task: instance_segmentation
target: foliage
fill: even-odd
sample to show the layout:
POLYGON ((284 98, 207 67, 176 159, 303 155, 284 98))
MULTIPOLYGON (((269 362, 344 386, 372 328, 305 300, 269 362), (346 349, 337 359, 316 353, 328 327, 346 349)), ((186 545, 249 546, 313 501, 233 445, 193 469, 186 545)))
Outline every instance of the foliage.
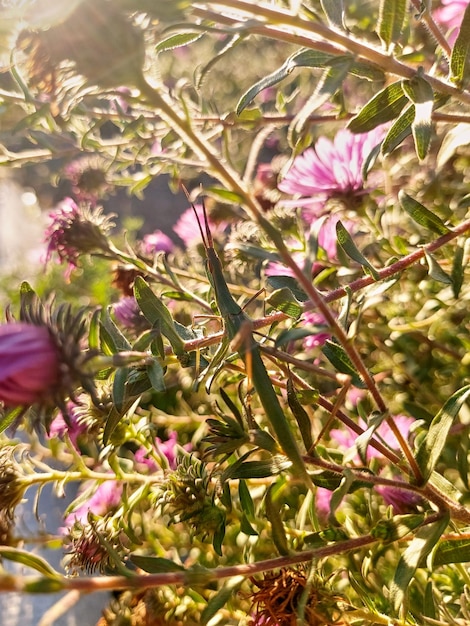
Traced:
MULTIPOLYGON (((77 0, 66 9, 40 16, 41 4, 33 1, 2 9, 1 51, 5 51, 5 72, 0 75, 0 161, 13 175, 22 167, 43 184, 69 183, 69 194, 49 216, 46 257, 63 263, 12 296, 0 332, 1 558, 26 565, 35 576, 0 575, 0 589, 30 592, 121 590, 99 624, 238 624, 242 625, 463 623, 467 616, 470 553, 469 406, 468 165, 468 87, 470 7, 464 9, 459 33, 426 2, 398 0, 365 2, 219 0, 215 2, 77 0), (81 486, 56 536, 64 552, 64 572, 55 571, 15 534, 15 510, 34 485, 54 484, 59 492, 72 480, 81 486), (118 189, 144 197, 156 177, 167 175, 173 192, 187 193, 188 208, 169 239, 159 232, 120 233, 101 204, 111 205, 118 189), (41 346, 46 346, 53 379, 41 372, 41 346), (23 329, 38 339, 29 354, 18 334, 23 329)), ((155 210, 165 212, 165 200, 155 197, 155 210)), ((10 293, 16 278, 2 280, 10 293)))

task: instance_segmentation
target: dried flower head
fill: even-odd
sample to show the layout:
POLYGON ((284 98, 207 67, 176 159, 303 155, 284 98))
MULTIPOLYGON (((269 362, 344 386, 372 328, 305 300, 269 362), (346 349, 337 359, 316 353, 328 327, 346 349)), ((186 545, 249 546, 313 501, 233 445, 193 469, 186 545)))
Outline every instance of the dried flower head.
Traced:
POLYGON ((112 283, 117 289, 121 290, 124 296, 133 297, 134 295, 134 284, 136 276, 144 276, 144 274, 130 265, 119 265, 114 270, 114 277, 112 283))
POLYGON ((51 222, 45 233, 45 238, 48 243, 46 260, 49 261, 55 252, 59 257, 59 261, 68 263, 67 276, 78 266, 80 255, 95 253, 101 253, 105 254, 111 252, 107 236, 114 225, 112 219, 114 215, 104 215, 102 207, 92 207, 88 205, 78 205, 70 198, 66 198, 55 211, 50 213, 51 222))
POLYGON ((74 198, 79 203, 88 203, 95 205, 100 199, 104 197, 110 186, 107 179, 107 163, 103 160, 94 155, 91 157, 86 156, 75 160, 66 165, 63 171, 64 177, 70 181, 74 198))
POLYGON ((26 487, 22 482, 19 470, 14 456, 16 447, 7 445, 0 448, 0 543, 6 545, 11 544, 10 535, 14 519, 14 512, 16 507, 22 500, 26 487))
POLYGON ((313 626, 338 626, 345 623, 341 621, 342 612, 339 608, 338 604, 341 598, 330 590, 317 576, 308 578, 305 569, 299 568, 297 569, 283 569, 276 573, 267 573, 261 581, 252 579, 253 584, 259 589, 252 594, 253 608, 253 618, 250 623, 251 626, 298 626, 299 608, 303 606, 303 623, 313 626))

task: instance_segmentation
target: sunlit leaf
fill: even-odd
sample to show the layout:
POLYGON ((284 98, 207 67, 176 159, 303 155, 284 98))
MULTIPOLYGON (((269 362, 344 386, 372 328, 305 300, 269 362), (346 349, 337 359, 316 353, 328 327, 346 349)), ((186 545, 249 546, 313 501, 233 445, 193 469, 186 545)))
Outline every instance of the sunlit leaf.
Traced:
POLYGON ((400 189, 398 197, 401 207, 405 210, 416 223, 440 235, 445 234, 449 232, 449 228, 444 224, 442 220, 419 202, 400 189))
POLYGON ((394 575, 394 579, 390 588, 390 598, 397 613, 402 613, 406 605, 406 598, 408 589, 417 569, 421 562, 425 560, 441 537, 449 522, 449 515, 445 514, 434 522, 423 526, 417 533, 401 557, 394 575))
POLYGON ((402 85, 405 94, 414 105, 415 115, 412 125, 412 130, 417 156, 421 159, 425 158, 429 149, 432 133, 432 126, 431 124, 434 100, 433 90, 429 83, 421 76, 417 75, 412 80, 403 80, 402 85))
POLYGON ((344 4, 343 0, 321 0, 321 5, 324 12, 327 18, 329 23, 333 26, 344 30, 345 27, 344 22, 344 4))
POLYGON ((271 525, 271 535, 273 542, 277 549, 280 555, 286 556, 285 555, 289 554, 289 548, 286 533, 280 512, 282 504, 273 499, 272 490, 273 492, 273 486, 271 485, 266 492, 265 501, 265 505, 266 515, 271 525))
POLYGON ((448 285, 452 284, 452 280, 450 276, 443 270, 436 259, 434 255, 426 251, 424 253, 428 266, 429 270, 429 276, 435 280, 444 284, 448 285))
POLYGON ((326 357, 339 372, 351 376, 352 383, 357 387, 361 388, 365 388, 365 384, 342 346, 334 341, 328 339, 322 349, 322 352, 326 357))
POLYGON ((362 133, 367 132, 386 122, 396 118, 400 113, 406 104, 408 100, 402 89, 401 82, 395 82, 387 86, 382 90, 371 98, 363 107, 360 112, 351 119, 347 126, 352 133, 362 133))
POLYGON ((155 49, 158 54, 165 51, 171 50, 188 45, 200 39, 204 36, 204 33, 198 32, 182 32, 171 36, 161 41, 156 45, 155 49))
POLYGON ((439 459, 446 442, 449 431, 455 419, 464 403, 470 395, 470 384, 461 388, 450 397, 441 409, 436 415, 430 425, 428 432, 420 444, 416 454, 416 461, 421 471, 422 477, 422 483, 427 482, 439 459))
POLYGON ((390 47, 397 43, 402 33, 407 11, 407 0, 381 0, 379 12, 378 33, 385 45, 386 49, 390 49, 390 47))
POLYGON ((357 248, 351 236, 340 220, 336 224, 336 234, 338 243, 347 255, 362 266, 373 276, 375 280, 379 280, 380 276, 376 270, 357 248))
POLYGON ((470 59, 470 4, 465 9, 460 26, 458 35, 452 50, 450 62, 451 80, 460 86, 464 86, 469 77, 470 59))

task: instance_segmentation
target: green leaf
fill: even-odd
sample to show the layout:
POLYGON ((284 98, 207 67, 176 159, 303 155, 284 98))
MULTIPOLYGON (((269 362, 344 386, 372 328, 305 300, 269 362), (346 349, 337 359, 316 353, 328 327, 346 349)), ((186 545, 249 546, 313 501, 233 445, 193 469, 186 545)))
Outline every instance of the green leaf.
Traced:
POLYGON ((459 563, 470 562, 470 539, 458 539, 454 540, 443 540, 438 546, 433 556, 433 566, 435 567, 452 563, 459 563))
POLYGON ((271 525, 271 537, 278 551, 281 556, 286 556, 290 553, 286 534, 280 511, 280 504, 274 501, 272 496, 273 486, 272 484, 266 492, 265 501, 265 507, 266 515, 271 525))
POLYGON ((108 309, 103 309, 100 322, 100 340, 106 344, 111 351, 111 355, 121 351, 127 351, 132 349, 131 345, 110 317, 108 309))
POLYGON ((357 248, 351 236, 340 220, 337 221, 336 228, 337 241, 347 255, 366 269, 375 280, 380 280, 380 276, 376 270, 357 248))
POLYGON ((379 12, 378 33, 386 48, 388 50, 397 43, 402 33, 407 11, 407 0, 381 0, 379 12))
POLYGON ((412 132, 411 126, 415 117, 415 106, 411 103, 392 125, 382 143, 381 151, 383 156, 387 156, 389 154, 409 136, 412 132))
POLYGON ((298 319, 301 315, 303 311, 303 308, 293 295, 290 289, 286 287, 275 291, 266 298, 267 303, 276 310, 284 312, 285 314, 294 319, 298 319))
POLYGON ((279 290, 284 288, 288 288, 291 292, 295 299, 300 302, 305 302, 310 299, 305 292, 301 288, 297 280, 293 277, 280 275, 281 276, 268 276, 267 281, 268 286, 275 290, 279 290))
POLYGON ((223 473, 221 477, 221 482, 234 479, 244 479, 265 478, 279 474, 292 467, 292 463, 283 456, 278 455, 266 460, 258 461, 245 461, 245 456, 238 460, 227 468, 223 473))
POLYGON ((126 396, 126 385, 129 374, 130 369, 126 367, 122 367, 117 369, 114 374, 112 393, 112 397, 114 405, 119 413, 122 411, 124 403, 126 396))
POLYGON ((423 612, 422 610, 423 617, 430 618, 433 620, 437 620, 437 614, 436 609, 433 592, 433 581, 430 579, 426 585, 423 602, 423 612))
POLYGON ((470 384, 463 387, 453 394, 447 401, 431 422, 428 432, 420 444, 416 454, 416 461, 421 471, 422 477, 421 485, 426 483, 434 470, 446 442, 448 434, 454 420, 464 403, 470 395, 470 384))
POLYGON ((396 118, 407 103, 407 98, 403 91, 401 82, 395 82, 386 87, 378 93, 367 103, 363 107, 360 112, 351 119, 347 126, 352 133, 362 133, 367 132, 386 122, 396 118))
POLYGON ((0 546, 0 557, 24 565, 33 569, 48 577, 60 580, 62 578, 60 573, 53 569, 46 560, 39 556, 23 550, 15 548, 3 546, 0 546))
POLYGON ((415 145, 416 152, 419 159, 424 159, 427 155, 429 149, 432 133, 432 116, 434 100, 433 90, 429 83, 421 76, 417 75, 413 79, 402 81, 402 87, 405 94, 414 105, 415 111, 414 119, 411 127, 415 145))
POLYGON ((167 38, 158 43, 154 50, 158 53, 171 50, 188 45, 200 39, 204 36, 204 33, 198 32, 187 32, 183 33, 178 33, 167 38))
POLYGON ((449 228, 444 224, 442 220, 419 202, 402 190, 400 190, 398 194, 398 198, 401 206, 416 223, 428 229, 437 234, 442 235, 449 233, 449 228))
POLYGON ((154 359, 150 364, 147 364, 146 369, 148 377, 153 389, 158 392, 162 392, 166 390, 164 379, 164 372, 162 367, 158 360, 154 359))
POLYGON ((307 50, 303 49, 299 52, 297 52, 290 56, 282 66, 256 83, 245 92, 241 97, 237 105, 236 110, 237 115, 240 115, 243 110, 247 107, 260 92, 284 80, 296 67, 325 67, 335 56, 312 50, 307 50))
POLYGON ((161 332, 169 341, 176 355, 181 356, 186 354, 184 347, 184 342, 176 329, 174 321, 169 310, 157 296, 156 296, 142 277, 137 276, 134 285, 134 291, 137 302, 143 314, 152 326, 159 324, 161 332))
POLYGON ((451 55, 450 64, 451 80, 459 86, 464 86, 469 78, 470 44, 470 5, 468 5, 465 10, 460 27, 459 33, 454 45, 451 55))
POLYGON ((423 514, 411 514, 407 515, 395 516, 391 519, 382 519, 372 528, 371 533, 372 536, 384 542, 394 542, 408 535, 413 530, 421 526, 425 518, 423 514))
POLYGON ((287 382, 287 400, 290 408, 295 418, 300 431, 305 448, 308 452, 313 447, 312 424, 309 415, 301 404, 298 398, 293 384, 292 377, 288 375, 287 382))
POLYGON ((15 408, 7 410, 2 414, 2 411, 0 409, 0 434, 6 430, 16 422, 20 420, 21 416, 25 413, 25 407, 15 407, 15 408))
POLYGON ((345 31, 344 16, 344 4, 343 0, 321 0, 321 5, 330 25, 338 28, 345 31))
POLYGON ((342 346, 334 341, 330 340, 327 340, 322 348, 322 352, 326 357, 339 372, 349 375, 353 384, 357 387, 362 388, 367 388, 360 377, 349 357, 342 346))
POLYGON ((464 255, 464 250, 462 246, 457 246, 454 257, 453 262, 452 268, 451 275, 453 294, 456 299, 459 297, 460 291, 463 283, 464 273, 463 263, 464 255))
POLYGON ((249 519, 253 519, 255 515, 255 510, 254 503, 252 498, 248 487, 245 480, 240 480, 238 489, 240 502, 242 510, 249 519))
POLYGON ((330 62, 330 67, 326 68, 315 90, 291 123, 288 130, 288 137, 291 145, 296 145, 298 138, 309 118, 315 111, 332 98, 341 86, 354 63, 354 58, 345 55, 334 59, 330 62))
POLYGON ((433 523, 423 526, 416 534, 414 538, 405 551, 399 561, 390 590, 390 598, 396 612, 403 615, 407 591, 416 571, 420 564, 430 553, 447 527, 449 520, 448 512, 433 523))
POLYGON ((201 614, 200 621, 201 626, 206 626, 211 620, 225 605, 233 597, 235 592, 245 579, 243 576, 237 576, 228 580, 220 589, 209 601, 201 614))
POLYGON ((131 554, 130 558, 131 562, 144 571, 153 574, 173 572, 184 572, 186 568, 168 559, 157 557, 153 557, 131 554))
POLYGON ((434 255, 426 251, 424 253, 429 269, 429 276, 435 280, 442 283, 447 284, 452 284, 452 280, 450 276, 443 270, 437 261, 434 255))

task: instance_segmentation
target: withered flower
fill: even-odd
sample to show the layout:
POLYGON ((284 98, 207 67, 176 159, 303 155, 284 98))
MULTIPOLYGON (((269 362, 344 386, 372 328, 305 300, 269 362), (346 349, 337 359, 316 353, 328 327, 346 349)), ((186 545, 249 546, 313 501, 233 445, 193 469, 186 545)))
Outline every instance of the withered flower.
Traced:
POLYGON ((342 599, 337 595, 333 594, 317 576, 309 578, 304 567, 295 569, 281 569, 280 571, 267 573, 262 580, 251 579, 253 583, 259 589, 252 594, 252 611, 253 617, 249 626, 297 626, 300 606, 304 608, 304 623, 310 626, 339 626, 345 623, 341 619, 342 612, 337 603, 342 599))
POLYGON ((105 254, 110 252, 108 237, 110 231, 114 225, 112 219, 114 215, 105 215, 101 207, 92 207, 86 204, 78 205, 69 197, 60 203, 57 209, 49 214, 51 222, 46 231, 45 238, 48 244, 46 260, 50 259, 55 252, 58 256, 60 261, 68 263, 68 268, 65 276, 70 276, 71 271, 78 267, 80 255, 94 253, 100 253, 105 254))
POLYGON ((16 461, 14 457, 15 447, 7 445, 0 448, 0 543, 4 545, 8 545, 12 542, 10 535, 14 520, 14 512, 17 505, 21 502, 26 488, 21 480, 16 461))

